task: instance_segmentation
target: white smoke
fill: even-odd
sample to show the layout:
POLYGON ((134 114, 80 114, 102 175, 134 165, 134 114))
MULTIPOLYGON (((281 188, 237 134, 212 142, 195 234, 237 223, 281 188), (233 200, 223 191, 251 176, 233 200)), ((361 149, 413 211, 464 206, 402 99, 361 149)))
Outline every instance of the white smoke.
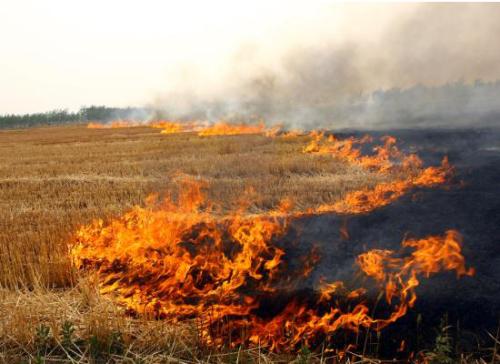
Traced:
MULTIPOLYGON (((212 74, 187 67, 173 89, 157 99, 152 105, 173 117, 214 119, 233 118, 244 120, 263 118, 271 122, 283 122, 291 126, 356 127, 380 127, 436 125, 452 125, 495 124, 494 114, 500 113, 499 85, 475 82, 479 79, 492 82, 500 78, 500 42, 495 42, 500 30, 500 4, 427 4, 407 6, 397 4, 375 9, 391 9, 392 16, 375 11, 370 19, 369 6, 350 8, 340 25, 336 25, 337 34, 315 27, 316 37, 312 36, 309 29, 304 29, 299 42, 290 40, 290 32, 283 32, 283 39, 275 38, 277 52, 270 51, 268 43, 255 42, 241 47, 224 72, 217 71, 212 74), (380 19, 380 29, 376 29, 380 19)), ((328 16, 324 16, 321 21, 328 22, 328 16)), ((328 24, 323 24, 323 28, 328 29, 328 24)))

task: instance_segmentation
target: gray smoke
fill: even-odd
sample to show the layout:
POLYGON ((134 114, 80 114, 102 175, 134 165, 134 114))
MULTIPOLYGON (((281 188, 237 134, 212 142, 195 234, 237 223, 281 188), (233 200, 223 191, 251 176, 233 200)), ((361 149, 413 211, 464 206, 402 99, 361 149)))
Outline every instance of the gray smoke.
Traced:
MULTIPOLYGON (((500 31, 500 4, 422 4, 412 12, 392 21, 390 26, 376 39, 359 39, 348 37, 342 42, 325 39, 321 47, 304 45, 290 50, 280 59, 279 67, 255 66, 249 74, 238 74, 239 64, 235 61, 233 75, 224 91, 206 94, 187 91, 181 94, 170 94, 157 100, 154 107, 171 117, 215 120, 222 119, 249 121, 262 118, 271 123, 283 123, 289 127, 304 128, 316 127, 335 128, 351 128, 495 126, 500 124, 500 78, 500 42, 495 41, 500 31)), ((196 90, 196 81, 192 85, 186 89, 196 90)), ((354 21, 352 27, 358 26, 354 21)))

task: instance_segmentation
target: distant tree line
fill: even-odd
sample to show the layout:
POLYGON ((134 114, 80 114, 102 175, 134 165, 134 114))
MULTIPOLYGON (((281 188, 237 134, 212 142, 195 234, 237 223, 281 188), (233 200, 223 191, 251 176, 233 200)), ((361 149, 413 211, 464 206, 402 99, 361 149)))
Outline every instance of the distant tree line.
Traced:
POLYGON ((143 120, 147 119, 151 112, 150 110, 145 108, 131 107, 121 108, 101 106, 91 106, 89 107, 83 107, 79 110, 78 114, 81 116, 80 120, 85 121, 98 121, 105 122, 113 120, 125 120, 129 119, 134 120, 143 120))
POLYGON ((486 82, 479 80, 473 83, 456 82, 433 87, 418 85, 403 89, 395 88, 358 95, 340 103, 334 98, 302 104, 298 98, 296 103, 291 103, 289 99, 266 95, 236 103, 224 99, 220 100, 196 103, 190 108, 180 113, 175 113, 176 107, 160 109, 131 107, 123 108, 100 106, 81 107, 76 113, 65 110, 55 110, 51 112, 20 115, 0 115, 0 128, 19 128, 32 126, 95 121, 106 122, 119 119, 136 121, 166 119, 195 120, 232 120, 230 115, 235 115, 235 120, 249 121, 259 117, 271 122, 279 121, 296 128, 346 127, 357 128, 400 128, 425 127, 500 126, 500 81, 486 82))
POLYGON ((73 113, 66 110, 54 110, 49 112, 18 115, 12 114, 4 115, 0 116, 0 128, 18 128, 35 126, 40 125, 48 125, 80 121, 82 116, 78 113, 73 113))
POLYGON ((125 108, 120 108, 101 106, 85 106, 80 108, 77 112, 71 112, 65 109, 54 110, 42 113, 24 114, 14 114, 0 115, 0 129, 13 128, 21 128, 45 125, 52 125, 68 123, 75 123, 93 121, 106 122, 118 119, 124 119, 145 120, 151 112, 144 108, 129 107, 125 108))

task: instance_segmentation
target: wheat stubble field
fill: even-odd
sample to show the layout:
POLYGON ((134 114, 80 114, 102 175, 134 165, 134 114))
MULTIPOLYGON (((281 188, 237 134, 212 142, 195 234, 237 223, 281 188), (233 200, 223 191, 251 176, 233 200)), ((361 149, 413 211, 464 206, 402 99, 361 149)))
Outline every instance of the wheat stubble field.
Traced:
MULTIPOLYGON (((84 126, 65 126, 0 131, 0 284, 2 288, 0 335, 2 359, 8 363, 10 355, 34 359, 46 326, 51 333, 51 341, 63 334, 65 322, 80 337, 94 338, 87 350, 93 351, 107 345, 112 349, 114 333, 120 333, 120 340, 135 346, 130 353, 144 349, 143 358, 156 350, 155 339, 163 345, 174 345, 172 356, 179 350, 190 350, 172 342, 165 332, 170 327, 154 321, 130 319, 120 314, 119 309, 100 296, 91 277, 83 277, 73 271, 68 255, 68 247, 76 228, 95 219, 117 216, 135 205, 142 205, 149 194, 174 192, 178 176, 182 174, 207 181, 207 194, 212 200, 225 202, 235 201, 243 194, 256 194, 249 211, 262 211, 275 207, 281 199, 290 197, 300 209, 339 199, 350 191, 377 183, 381 177, 328 156, 313 156, 300 152, 309 137, 285 138, 268 138, 262 135, 248 135, 200 137, 193 133, 162 135, 156 129, 144 127, 112 129, 88 129, 84 126)), ((88 353, 79 352, 74 357, 89 358, 88 353)))

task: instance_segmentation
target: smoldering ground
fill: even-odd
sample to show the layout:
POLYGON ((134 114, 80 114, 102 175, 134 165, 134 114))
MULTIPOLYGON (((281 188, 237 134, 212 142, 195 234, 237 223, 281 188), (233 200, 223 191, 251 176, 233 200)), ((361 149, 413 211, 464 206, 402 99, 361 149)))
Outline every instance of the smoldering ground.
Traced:
MULTIPOLYGON (((293 249, 286 249, 289 261, 307 255, 314 247, 321 258, 309 278, 298 283, 297 290, 304 292, 313 291, 321 280, 351 282, 358 269, 354 262, 356 256, 370 249, 383 249, 400 250, 401 241, 407 237, 421 238, 431 235, 439 235, 449 229, 455 229, 463 235, 463 252, 467 266, 475 268, 475 276, 457 278, 453 272, 441 273, 422 279, 416 291, 418 297, 415 307, 403 318, 383 331, 384 337, 394 339, 395 348, 399 344, 400 330, 414 330, 419 314, 423 321, 419 324, 429 338, 433 338, 435 329, 446 314, 452 327, 469 333, 462 337, 460 345, 474 346, 485 332, 496 332, 500 315, 500 250, 499 246, 500 228, 500 197, 498 193, 500 177, 500 132, 490 129, 485 130, 463 129, 459 130, 410 131, 392 130, 391 134, 397 136, 406 151, 417 151, 427 163, 435 164, 446 154, 455 168, 455 177, 450 184, 433 189, 417 189, 391 204, 366 214, 340 216, 331 214, 300 219, 292 223, 289 239, 285 244, 293 244, 293 249), (341 228, 346 228, 349 234, 342 233, 341 228)), ((409 345, 417 345, 413 337, 409 345)), ((377 297, 370 297, 375 302, 377 297)), ((377 134, 383 135, 386 131, 377 134)))

